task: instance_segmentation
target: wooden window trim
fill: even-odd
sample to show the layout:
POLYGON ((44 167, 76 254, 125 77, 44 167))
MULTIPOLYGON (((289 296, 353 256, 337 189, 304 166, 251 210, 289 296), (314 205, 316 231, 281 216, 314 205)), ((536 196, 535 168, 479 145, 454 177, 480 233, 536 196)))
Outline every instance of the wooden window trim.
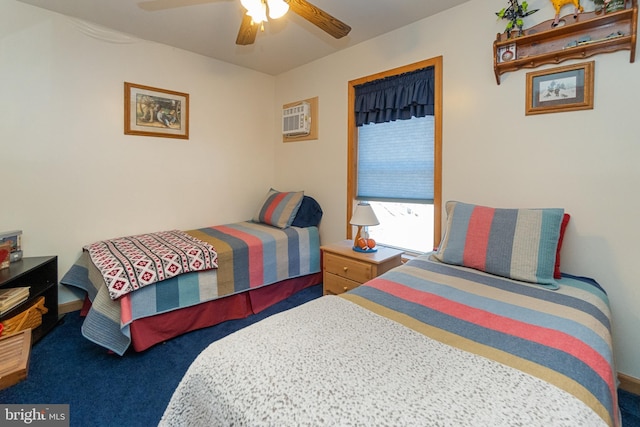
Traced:
POLYGON ((434 67, 435 84, 434 89, 434 114, 435 118, 434 129, 434 238, 433 244, 434 248, 439 244, 441 236, 442 199, 442 74, 442 56, 437 57, 396 68, 357 79, 348 82, 348 143, 347 176, 347 202, 346 235, 348 239, 352 238, 352 227, 349 222, 353 210, 356 194, 358 143, 357 139, 358 133, 355 121, 354 109, 355 105, 355 86, 387 77, 413 71, 427 67, 434 67))

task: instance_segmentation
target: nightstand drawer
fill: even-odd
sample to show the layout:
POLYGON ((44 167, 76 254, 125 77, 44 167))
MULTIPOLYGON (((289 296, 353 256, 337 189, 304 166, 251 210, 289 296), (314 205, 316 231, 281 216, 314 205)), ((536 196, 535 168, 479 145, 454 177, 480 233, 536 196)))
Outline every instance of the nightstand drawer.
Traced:
POLYGON ((360 261, 344 257, 330 253, 325 253, 324 262, 324 268, 326 272, 340 276, 354 281, 359 283, 363 283, 373 278, 372 271, 372 267, 370 263, 360 261))
POLYGON ((327 294, 333 294, 337 295, 346 292, 359 286, 361 283, 332 274, 325 272, 323 279, 324 293, 327 294))

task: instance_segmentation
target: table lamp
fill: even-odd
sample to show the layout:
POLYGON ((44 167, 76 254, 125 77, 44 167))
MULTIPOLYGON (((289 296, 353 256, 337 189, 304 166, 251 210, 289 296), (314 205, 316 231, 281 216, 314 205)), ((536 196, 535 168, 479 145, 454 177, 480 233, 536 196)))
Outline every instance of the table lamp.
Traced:
POLYGON ((368 227, 371 226, 379 225, 379 222, 371 206, 366 202, 359 202, 354 211, 349 224, 359 227, 354 241, 353 250, 360 252, 374 252, 378 250, 375 248, 361 249, 358 245, 358 241, 360 238, 369 239, 368 227))

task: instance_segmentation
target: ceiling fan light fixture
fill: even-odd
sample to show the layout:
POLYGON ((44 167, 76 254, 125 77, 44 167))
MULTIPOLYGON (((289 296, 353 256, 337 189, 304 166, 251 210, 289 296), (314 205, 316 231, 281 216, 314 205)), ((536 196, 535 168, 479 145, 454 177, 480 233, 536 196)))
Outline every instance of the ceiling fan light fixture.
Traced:
POLYGON ((240 0, 241 5, 248 11, 255 10, 261 4, 261 0, 240 0))
POLYGON ((266 8, 266 4, 265 4, 259 0, 249 1, 251 0, 242 0, 250 3, 247 9, 247 15, 251 17, 253 22, 257 24, 267 21, 266 8))
POLYGON ((266 15, 265 6, 261 0, 240 0, 241 5, 247 10, 247 15, 251 17, 253 22, 257 24, 261 23, 262 21, 266 20, 266 15))
POLYGON ((289 9, 289 5, 283 0, 267 0, 268 7, 269 11, 269 17, 272 19, 277 19, 285 15, 289 9))
MULTIPOLYGON (((259 30, 263 30, 265 21, 267 21, 267 9, 269 9, 269 19, 277 19, 287 13, 289 10, 321 29, 334 38, 339 39, 349 34, 351 27, 311 3, 307 0, 240 0, 240 2, 247 13, 243 16, 236 40, 236 44, 241 46, 252 45, 255 41, 256 35, 259 30)), ((154 0, 157 1, 187 1, 185 0, 154 0)), ((194 0, 208 2, 217 0, 194 0)))

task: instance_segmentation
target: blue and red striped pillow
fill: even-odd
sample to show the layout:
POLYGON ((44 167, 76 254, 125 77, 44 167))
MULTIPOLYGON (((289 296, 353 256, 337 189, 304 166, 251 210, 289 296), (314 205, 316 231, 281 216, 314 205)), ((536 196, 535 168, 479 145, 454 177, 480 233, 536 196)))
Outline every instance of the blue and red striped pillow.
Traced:
POLYGON ((434 255, 436 259, 449 264, 459 265, 518 280, 545 285, 553 290, 558 288, 554 276, 557 250, 564 209, 500 209, 458 202, 446 202, 447 218, 446 230, 440 246, 434 255))
POLYGON ((253 221, 275 226, 283 229, 289 227, 293 222, 302 202, 304 194, 302 191, 296 192, 280 192, 271 188, 262 204, 254 216, 253 221))

